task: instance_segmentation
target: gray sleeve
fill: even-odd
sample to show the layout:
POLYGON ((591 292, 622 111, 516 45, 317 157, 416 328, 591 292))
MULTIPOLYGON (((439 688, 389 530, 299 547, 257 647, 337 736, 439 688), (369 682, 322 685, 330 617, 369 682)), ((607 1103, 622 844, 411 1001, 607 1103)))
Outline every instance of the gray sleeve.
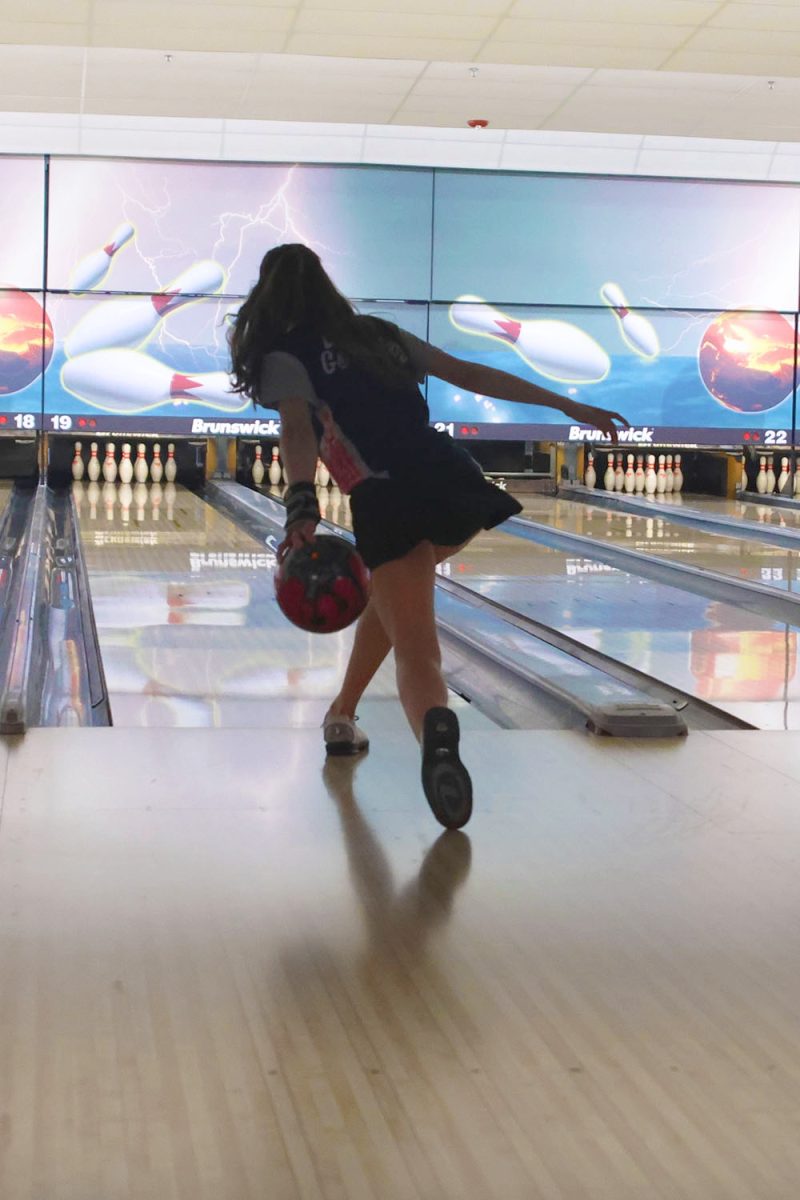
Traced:
POLYGON ((428 372, 428 354, 429 344, 408 331, 398 328, 397 332, 403 346, 410 358, 415 370, 417 381, 423 382, 428 372))
POLYGON ((259 403, 266 408, 279 409, 283 400, 290 396, 298 396, 306 399, 313 409, 317 404, 317 398, 311 381, 305 366, 293 355, 283 351, 274 351, 266 355, 263 362, 259 386, 259 403))

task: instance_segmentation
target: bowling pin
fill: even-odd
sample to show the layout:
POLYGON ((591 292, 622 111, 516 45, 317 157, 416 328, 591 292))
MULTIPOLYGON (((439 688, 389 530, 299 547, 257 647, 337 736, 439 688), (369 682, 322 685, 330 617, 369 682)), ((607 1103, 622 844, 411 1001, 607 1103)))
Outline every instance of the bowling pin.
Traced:
POLYGON ((115 456, 115 447, 113 442, 108 442, 106 448, 106 454, 102 470, 103 477, 106 483, 113 483, 117 477, 117 468, 115 456))
POLYGON ((150 471, 151 478, 153 483, 160 483, 163 477, 163 465, 161 459, 161 451, 160 444, 156 443, 153 449, 153 458, 150 471))
POLYGON ((342 493, 335 485, 330 492, 330 506, 329 520, 334 524, 338 524, 342 497, 342 493))
POLYGON ((787 457, 781 458, 781 470, 777 482, 777 489, 779 494, 786 492, 790 477, 789 470, 789 461, 787 457))
POLYGON ((506 316, 476 296, 464 295, 450 306, 450 320, 455 327, 465 332, 490 337, 509 346, 534 370, 547 377, 564 382, 597 382, 605 378, 610 368, 610 360, 606 352, 596 341, 577 326, 562 321, 545 319, 519 320, 506 316))
POLYGON ((666 482, 665 459, 665 455, 658 455, 658 467, 656 491, 660 495, 665 493, 666 489, 666 482))
POLYGON ((615 490, 621 492, 624 487, 624 481, 623 458, 622 454, 618 454, 615 471, 615 490))
POLYGON ((604 488, 609 491, 613 491, 615 488, 615 481, 614 458, 613 454, 608 454, 607 467, 604 477, 604 488))
POLYGON ((134 468, 134 477, 137 483, 143 484, 146 483, 148 476, 148 467, 145 455, 145 444, 140 442, 137 446, 137 456, 134 468))
POLYGON ((741 460, 740 486, 741 492, 745 493, 748 489, 748 483, 746 467, 747 461, 746 455, 742 455, 741 460))
POLYGON ((119 467, 119 478, 122 484, 129 484, 133 478, 133 466, 130 456, 131 447, 129 443, 124 443, 122 447, 122 455, 119 467))
POLYGON ((775 490, 776 479, 774 471, 774 462, 771 455, 767 459, 766 486, 767 494, 772 494, 775 490))
POLYGON ((585 476, 585 486, 590 489, 594 489, 596 485, 596 473, 594 465, 594 455, 589 452, 588 459, 588 464, 585 476))
POLYGON ((759 463, 759 470, 756 479, 756 487, 758 494, 766 494, 767 486, 766 459, 760 456, 759 463))
POLYGON ((98 456, 98 446, 96 442, 92 442, 90 448, 90 458, 87 469, 87 474, 90 481, 95 483, 99 479, 101 472, 101 468, 98 456))
POLYGON ((645 474, 645 491, 647 495, 655 495, 657 488, 657 478, 655 468, 655 455, 648 455, 647 460, 647 468, 645 474))
POLYGON ((640 314, 631 311, 619 285, 610 282, 604 284, 600 290, 600 295, 616 316, 623 339, 636 353, 645 358, 652 359, 659 355, 660 348, 657 334, 651 322, 640 314))
POLYGON ((329 469, 323 460, 320 460, 320 486, 323 488, 327 488, 331 480, 331 475, 329 469))
POLYGON ((262 448, 260 444, 255 447, 255 456, 253 462, 251 471, 252 479, 256 486, 260 486, 263 482, 265 473, 262 458, 262 448))
POLYGON ((169 483, 174 483, 177 475, 177 468, 174 456, 174 443, 168 443, 168 455, 164 470, 165 479, 169 483))
POLYGON ((794 477, 794 495, 800 495, 800 460, 796 460, 796 467, 794 477))
POLYGON ((319 474, 321 465, 321 459, 317 458, 315 473, 314 482, 315 488, 320 486, 319 478, 319 474))
POLYGON ((683 474, 681 468, 681 455, 676 455, 674 460, 673 479, 673 493, 679 493, 682 491, 684 480, 683 474))
POLYGON ((67 361, 61 369, 61 382, 66 389, 84 401, 109 412, 131 415, 143 413, 165 404, 180 407, 191 403, 229 413, 240 412, 250 404, 250 400, 231 390, 229 374, 221 371, 189 375, 175 371, 167 364, 135 350, 111 348, 83 354, 67 361))
POLYGON ((317 489, 317 497, 320 513, 320 518, 325 521, 329 500, 329 493, 327 487, 321 487, 317 489))
POLYGON ((216 293, 224 283, 224 271, 218 263, 208 260, 195 264, 180 275, 165 289, 148 297, 111 299, 96 305, 79 321, 64 340, 64 349, 68 358, 112 347, 138 346, 151 336, 163 319, 178 308, 207 294, 216 293))
POLYGON ((627 459, 627 467, 624 478, 624 489, 626 493, 631 494, 635 491, 635 487, 634 454, 628 454, 627 459))
POLYGON ((279 456, 279 447, 273 444, 271 455, 271 459, 268 472, 269 483, 273 486, 278 486, 281 481, 281 466, 279 456))
POLYGON ((75 268, 70 278, 70 291, 85 291, 97 287, 105 278, 111 266, 113 259, 117 252, 131 240, 135 232, 133 226, 123 222, 114 232, 109 242, 103 247, 85 257, 75 268))
POLYGON ((672 493, 674 488, 673 456, 671 454, 666 456, 666 466, 665 470, 666 480, 666 493, 672 493))
POLYGON ((638 494, 642 494, 645 489, 645 478, 643 466, 644 460, 642 455, 637 456, 637 465, 635 475, 635 492, 638 494))
POLYGON ((74 454, 72 462, 72 479, 78 481, 82 480, 84 473, 84 465, 81 452, 82 446, 82 442, 76 442, 74 446, 74 454))

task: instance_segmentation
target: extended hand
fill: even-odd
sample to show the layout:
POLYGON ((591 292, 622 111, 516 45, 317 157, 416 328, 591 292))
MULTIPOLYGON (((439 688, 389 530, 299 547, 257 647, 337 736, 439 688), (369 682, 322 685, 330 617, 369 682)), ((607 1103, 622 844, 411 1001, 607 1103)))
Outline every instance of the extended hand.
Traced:
POLYGON ((610 437, 612 444, 618 444, 617 430, 614 422, 619 422, 623 428, 630 428, 630 423, 620 414, 588 405, 577 403, 571 403, 564 411, 568 417, 580 423, 592 426, 610 437))
POLYGON ((281 564, 290 551, 303 545, 312 543, 315 537, 317 522, 312 520, 304 520, 298 522, 287 529, 285 538, 278 548, 277 553, 278 562, 281 564))

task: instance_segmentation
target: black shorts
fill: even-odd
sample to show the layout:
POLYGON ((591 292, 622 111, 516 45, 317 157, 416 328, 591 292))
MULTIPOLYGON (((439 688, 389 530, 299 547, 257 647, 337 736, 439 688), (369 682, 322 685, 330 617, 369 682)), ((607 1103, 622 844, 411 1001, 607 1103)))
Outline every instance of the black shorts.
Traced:
POLYGON ((435 455, 422 455, 423 460, 412 470, 404 468, 400 477, 366 479, 352 491, 351 511, 357 549, 370 570, 404 556, 417 545, 426 540, 441 546, 457 546, 467 541, 482 529, 490 529, 522 511, 520 504, 510 495, 484 479, 481 469, 466 451, 448 438, 446 443, 438 442, 435 455))

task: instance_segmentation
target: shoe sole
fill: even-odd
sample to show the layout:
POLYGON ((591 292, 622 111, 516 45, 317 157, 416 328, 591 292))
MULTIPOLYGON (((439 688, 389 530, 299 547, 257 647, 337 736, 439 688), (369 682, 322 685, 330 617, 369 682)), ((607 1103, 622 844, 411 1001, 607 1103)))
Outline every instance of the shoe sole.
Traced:
POLYGON ((448 829, 460 829, 468 822, 472 813, 472 786, 469 774, 460 759, 458 749, 460 734, 458 719, 452 711, 443 707, 431 708, 424 716, 423 734, 422 786, 431 809, 438 822, 448 829))
POLYGON ((368 739, 357 743, 349 734, 349 726, 334 724, 328 726, 332 735, 331 739, 325 742, 327 754, 331 756, 354 756, 366 750, 369 745, 368 739), (336 736, 340 730, 343 736, 336 736))
POLYGON ((326 743, 326 752, 328 756, 355 756, 367 750, 369 746, 369 742, 365 742, 357 745, 354 742, 347 741, 343 742, 334 742, 326 743))

